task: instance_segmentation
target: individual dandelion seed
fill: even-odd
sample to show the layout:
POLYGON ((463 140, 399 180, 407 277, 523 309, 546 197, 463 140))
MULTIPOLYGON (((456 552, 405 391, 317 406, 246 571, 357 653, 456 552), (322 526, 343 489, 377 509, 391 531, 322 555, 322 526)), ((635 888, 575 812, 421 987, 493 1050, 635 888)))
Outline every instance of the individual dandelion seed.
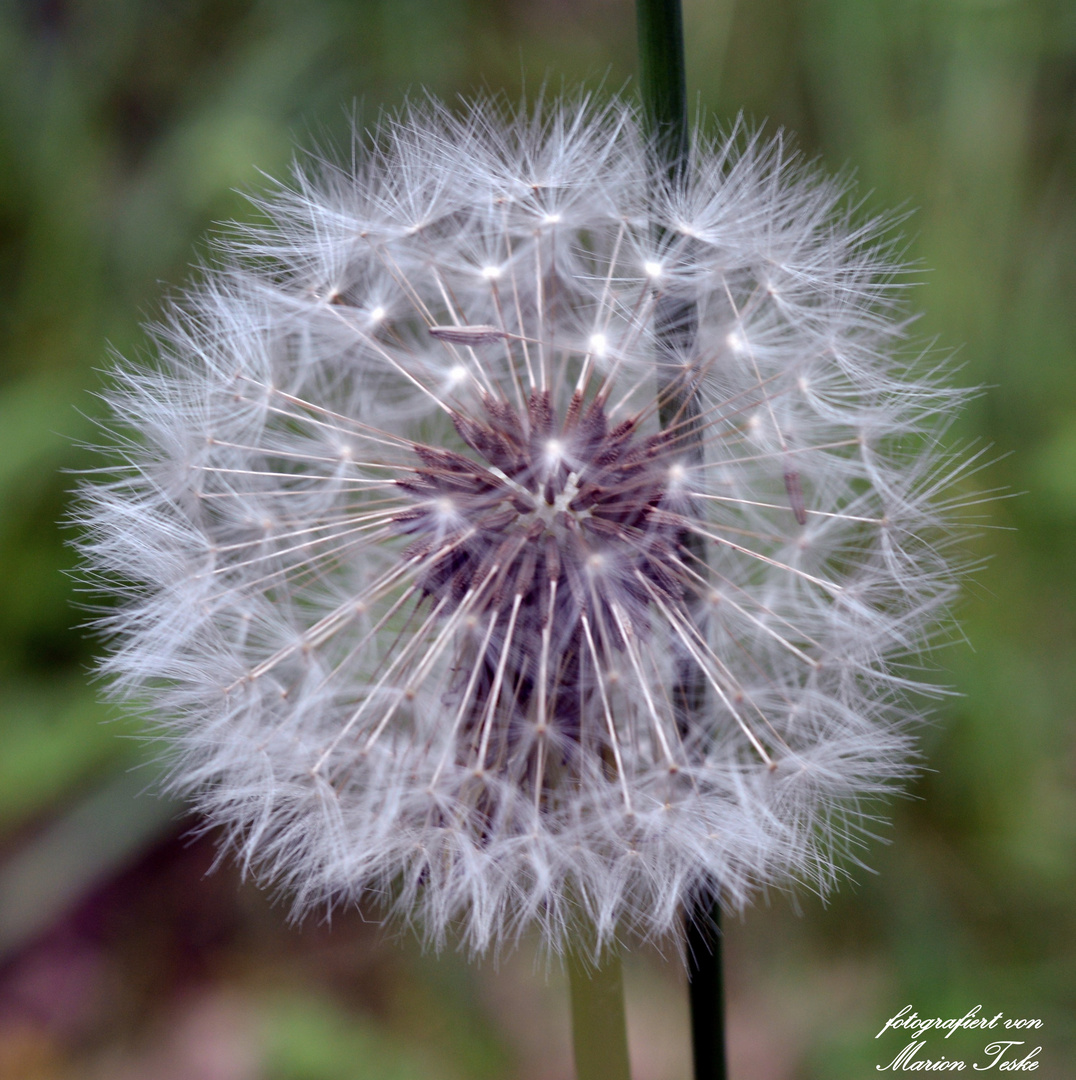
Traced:
POLYGON ((925 691, 910 663, 941 624, 957 578, 944 525, 960 470, 939 449, 939 436, 961 398, 904 348, 905 321, 883 223, 854 224, 841 186, 743 130, 696 146, 684 177, 654 193, 639 122, 630 106, 581 97, 514 110, 484 99, 455 114, 437 103, 409 107, 357 141, 348 166, 317 159, 259 203, 266 219, 221 240, 222 258, 156 328, 157 361, 119 367, 110 399, 122 451, 112 476, 84 488, 84 553, 92 580, 124 601, 99 619, 115 646, 102 666, 116 695, 143 708, 170 745, 174 778, 249 869, 289 889, 297 911, 374 896, 440 946, 451 932, 476 951, 502 945, 533 924, 555 950, 580 922, 592 926, 595 951, 619 934, 665 935, 692 894, 716 886, 724 903, 742 906, 756 888, 798 880, 825 891, 855 853, 874 798, 908 773, 910 696, 925 691))

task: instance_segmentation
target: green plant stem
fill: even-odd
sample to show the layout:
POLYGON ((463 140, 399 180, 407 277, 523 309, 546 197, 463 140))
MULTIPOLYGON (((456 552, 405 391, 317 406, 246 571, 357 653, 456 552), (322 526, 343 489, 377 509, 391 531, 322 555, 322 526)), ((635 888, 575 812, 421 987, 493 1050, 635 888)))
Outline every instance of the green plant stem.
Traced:
MULTIPOLYGON (((641 95, 650 148, 654 188, 666 184, 675 190, 689 181, 690 152, 681 0, 636 0, 641 95)), ((726 1080, 725 1018, 718 892, 715 888, 704 892, 685 905, 684 919, 689 971, 695 1080, 726 1080)), ((698 317, 693 305, 659 292, 654 306, 659 372, 659 418, 663 428, 676 430, 676 442, 686 458, 693 463, 703 462, 703 431, 692 365, 698 317)), ((700 729, 707 691, 697 665, 686 657, 681 661, 674 699, 678 723, 684 731, 700 729)), ((695 533, 685 532, 679 540, 697 566, 706 567, 705 541, 695 533)), ((700 631, 704 633, 703 616, 689 590, 683 600, 700 631)), ((655 239, 660 243, 665 239, 659 228, 655 239)))
POLYGON ((694 1080, 727 1080, 727 1059, 725 1043, 725 1009, 722 964, 722 941, 720 925, 720 907, 715 897, 699 897, 685 917, 685 933, 689 967, 689 994, 691 1009, 693 1060, 695 1064, 694 1080))
POLYGON ((594 965, 574 951, 568 955, 573 1041, 577 1080, 630 1080, 630 1074, 621 959, 618 953, 608 950, 602 955, 599 965, 594 965))
MULTIPOLYGON (((690 151, 690 142, 686 103, 686 85, 681 0, 636 0, 641 99, 649 142, 650 160, 654 187, 666 184, 675 188, 686 182, 690 151)), ((697 425, 698 407, 689 373, 677 371, 693 349, 698 318, 693 305, 660 293, 656 296, 655 330, 661 367, 659 414, 663 428, 678 424, 678 442, 692 458, 701 455, 701 432, 697 425)), ((654 227, 659 245, 664 238, 661 227, 654 227)))
POLYGON ((636 6, 641 94, 648 133, 651 138, 655 165, 674 182, 678 182, 685 170, 689 152, 689 138, 681 0, 637 0, 636 6))

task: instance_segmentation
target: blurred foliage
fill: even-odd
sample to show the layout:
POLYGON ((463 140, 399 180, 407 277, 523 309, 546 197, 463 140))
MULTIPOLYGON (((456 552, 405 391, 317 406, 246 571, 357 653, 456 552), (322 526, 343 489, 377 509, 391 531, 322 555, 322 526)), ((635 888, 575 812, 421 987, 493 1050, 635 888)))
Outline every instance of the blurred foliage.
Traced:
MULTIPOLYGON (((1019 494, 985 503, 975 555, 989 560, 963 607, 965 637, 940 657, 955 696, 924 735, 926 771, 878 846, 828 909, 806 896, 798 919, 782 901, 730 927, 734 1057, 753 1078, 861 1078, 883 1061, 874 1032, 907 1001, 923 1015, 962 1015, 970 1006, 1043 1019, 1041 1077, 1076 1073, 1076 746, 1076 556, 1076 4, 1061 0, 685 0, 689 81, 703 113, 791 128, 805 153, 856 171, 867 208, 909 207, 909 255, 923 264, 918 332, 955 354, 956 379, 985 388, 959 423, 954 437, 991 445, 988 467, 967 486, 1019 494), (752 1057, 763 1039, 786 1044, 783 1056, 752 1057)), ((30 847, 79 799, 145 753, 102 704, 86 672, 99 645, 78 629, 64 517, 72 471, 92 467, 94 396, 110 347, 129 356, 144 346, 139 326, 206 253, 210 223, 250 213, 241 193, 285 172, 295 144, 346 139, 351 114, 372 116, 424 88, 446 96, 483 86, 509 94, 583 80, 605 92, 628 85, 635 64, 630 0, 1 0, 0 5, 0 744, 0 854, 30 847)), ((188 1076, 130 1048, 163 1037, 179 985, 232 987, 252 1013, 253 1063, 196 1075, 294 1080, 542 1075, 537 1062, 513 1061, 473 998, 475 977, 457 961, 399 963, 383 944, 366 997, 303 982, 291 953, 265 974, 254 955, 288 933, 278 912, 254 915, 230 876, 208 886, 174 841, 145 858, 173 861, 177 894, 193 906, 208 887, 223 911, 199 954, 209 957, 193 976, 163 962, 195 916, 129 900, 155 878, 101 866, 113 883, 91 903, 113 906, 107 933, 80 908, 42 939, 26 940, 0 971, 0 1071, 6 1076, 188 1076), (32 1010, 34 978, 66 985, 82 970, 82 1003, 101 986, 125 985, 138 1008, 93 1013, 81 1028, 32 1010), (409 1028, 442 1032, 415 1049, 409 1028)), ((123 855, 129 862, 162 829, 159 811, 123 855)), ((367 933, 342 927, 340 948, 367 933)))

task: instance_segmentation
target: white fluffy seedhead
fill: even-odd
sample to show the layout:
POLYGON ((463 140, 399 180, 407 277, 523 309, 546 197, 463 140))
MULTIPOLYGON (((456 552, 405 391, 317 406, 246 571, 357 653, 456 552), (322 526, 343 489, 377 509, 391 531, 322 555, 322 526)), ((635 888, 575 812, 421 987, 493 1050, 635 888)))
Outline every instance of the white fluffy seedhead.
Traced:
POLYGON ((951 475, 936 441, 958 398, 899 358, 902 323, 879 225, 852 225, 841 189, 770 143, 741 133, 697 147, 682 188, 653 193, 638 121, 630 106, 577 100, 517 113, 485 100, 456 116, 437 104, 407 110, 357 142, 348 167, 318 161, 260 202, 268 221, 226 239, 223 258, 156 329, 157 363, 120 368, 111 398, 124 456, 112 479, 86 486, 84 551, 96 582, 120 589, 124 603, 101 621, 116 643, 104 666, 117 695, 146 709, 172 746, 173 776, 248 867, 289 889, 299 910, 373 895, 440 945, 450 933, 480 951, 536 923, 554 949, 577 921, 596 927, 598 947, 616 933, 665 934, 694 890, 715 888, 727 905, 742 905, 757 887, 794 880, 830 887, 875 797, 908 772, 907 698, 923 688, 900 665, 938 625, 955 580, 938 511, 951 475))

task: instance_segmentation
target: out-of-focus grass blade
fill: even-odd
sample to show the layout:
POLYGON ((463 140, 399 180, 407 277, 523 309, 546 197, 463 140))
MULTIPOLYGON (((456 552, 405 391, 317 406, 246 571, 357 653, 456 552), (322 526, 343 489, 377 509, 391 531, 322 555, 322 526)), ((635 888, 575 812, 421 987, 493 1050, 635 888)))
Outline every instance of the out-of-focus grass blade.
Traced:
POLYGON ((307 993, 300 996, 281 996, 267 1004, 265 1020, 264 1070, 269 1080, 441 1080, 455 1071, 443 1072, 392 1034, 367 1020, 345 1012, 330 998, 307 993))
POLYGON ((58 801, 92 775, 136 761, 136 741, 120 737, 133 731, 124 721, 107 722, 116 718, 111 710, 97 700, 93 687, 78 683, 47 687, 35 682, 0 685, 0 736, 4 750, 0 756, 0 836, 11 832, 58 801))
POLYGON ((114 776, 37 836, 0 866, 0 959, 26 944, 72 907, 86 892, 131 862, 135 857, 177 824, 183 805, 172 799, 146 793, 157 777, 147 769, 137 769, 114 776))
MULTIPOLYGON (((93 425, 73 407, 67 393, 57 394, 56 377, 50 373, 23 378, 0 389, 0 509, 5 515, 18 488, 31 479, 31 470, 35 471, 39 479, 50 479, 71 455, 73 439, 90 437, 93 425)), ((6 524, 0 517, 0 529, 6 524)))

